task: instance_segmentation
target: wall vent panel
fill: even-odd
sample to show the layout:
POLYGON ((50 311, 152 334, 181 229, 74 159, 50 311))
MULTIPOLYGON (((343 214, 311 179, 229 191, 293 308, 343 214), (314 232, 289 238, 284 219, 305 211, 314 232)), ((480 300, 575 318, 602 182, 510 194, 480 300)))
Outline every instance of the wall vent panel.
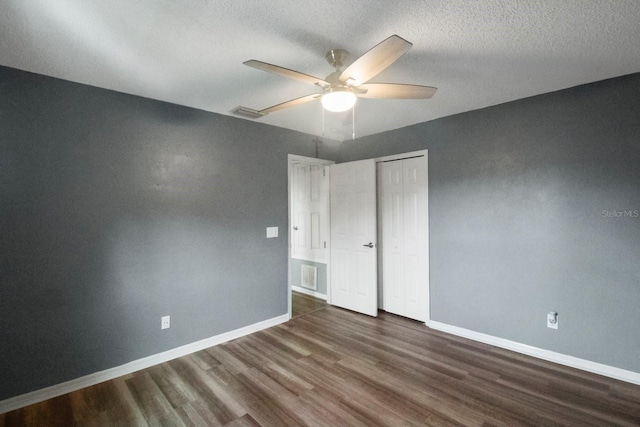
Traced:
POLYGON ((301 286, 304 288, 316 291, 317 289, 317 268, 318 267, 306 264, 301 265, 301 286))

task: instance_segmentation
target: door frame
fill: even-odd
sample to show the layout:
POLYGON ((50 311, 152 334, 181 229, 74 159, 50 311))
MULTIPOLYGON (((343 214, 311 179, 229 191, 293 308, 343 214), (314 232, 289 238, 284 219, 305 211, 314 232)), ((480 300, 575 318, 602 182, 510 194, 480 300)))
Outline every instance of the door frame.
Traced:
MULTIPOLYGON (((426 212, 427 214, 426 222, 427 220, 427 275, 426 279, 427 283, 427 291, 428 303, 426 307, 427 312, 425 325, 430 327, 431 319, 430 315, 431 311, 430 307, 431 303, 430 284, 430 240, 429 207, 429 182, 428 153, 428 149, 416 151, 375 158, 376 165, 378 163, 411 158, 418 157, 425 157, 427 168, 427 196, 426 200, 427 206, 426 212)), ((381 265, 381 260, 379 256, 378 265, 381 265)))
MULTIPOLYGON (((287 200, 288 204, 287 215, 287 240, 288 246, 287 269, 288 314, 290 320, 292 317, 292 296, 291 273, 291 261, 293 238, 293 233, 291 232, 292 222, 292 192, 293 164, 301 162, 316 165, 330 165, 335 164, 335 161, 303 156, 300 155, 288 154, 288 160, 287 164, 288 170, 288 185, 287 200)), ((331 248, 330 235, 330 214, 327 219, 328 222, 329 232, 327 236, 327 248, 329 252, 326 263, 327 275, 326 282, 327 290, 327 303, 330 303, 330 252, 331 248)))

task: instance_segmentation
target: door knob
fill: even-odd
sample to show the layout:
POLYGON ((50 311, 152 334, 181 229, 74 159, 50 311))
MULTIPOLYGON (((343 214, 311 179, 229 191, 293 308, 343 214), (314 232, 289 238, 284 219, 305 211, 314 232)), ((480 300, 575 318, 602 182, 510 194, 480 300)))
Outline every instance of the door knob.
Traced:
POLYGON ((374 246, 374 245, 371 241, 369 244, 364 244, 363 246, 371 248, 375 247, 374 246))
POLYGON ((293 228, 294 231, 297 231, 298 229, 297 225, 296 227, 295 225, 293 228))

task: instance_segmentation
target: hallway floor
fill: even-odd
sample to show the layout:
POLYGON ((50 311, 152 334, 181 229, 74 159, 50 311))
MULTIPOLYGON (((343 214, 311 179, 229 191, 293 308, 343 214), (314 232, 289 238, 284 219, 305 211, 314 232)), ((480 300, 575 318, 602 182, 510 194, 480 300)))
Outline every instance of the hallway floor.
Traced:
POLYGON ((292 291, 292 318, 294 318, 306 314, 311 313, 324 308, 328 306, 326 302, 327 301, 304 294, 298 292, 292 291))

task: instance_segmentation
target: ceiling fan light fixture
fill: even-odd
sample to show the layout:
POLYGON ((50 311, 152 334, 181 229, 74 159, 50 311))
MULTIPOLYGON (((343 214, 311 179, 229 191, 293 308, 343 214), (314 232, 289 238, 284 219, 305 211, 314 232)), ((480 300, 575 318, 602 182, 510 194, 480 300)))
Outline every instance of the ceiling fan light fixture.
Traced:
POLYGON ((323 109, 332 112, 345 112, 350 110, 354 113, 354 107, 358 97, 373 99, 428 99, 434 95, 436 88, 426 86, 397 83, 367 83, 373 78, 393 63, 411 48, 411 43, 396 35, 392 35, 369 50, 342 70, 348 57, 348 52, 343 49, 332 49, 325 56, 327 60, 336 70, 323 79, 286 68, 252 59, 244 62, 243 64, 257 69, 316 86, 321 88, 322 92, 296 98, 259 110, 240 107, 233 111, 235 114, 250 118, 258 118, 273 112, 307 103, 321 98, 323 109))
POLYGON ((343 112, 353 108, 356 102, 356 95, 350 89, 337 87, 339 88, 331 88, 322 95, 321 102, 325 110, 332 112, 343 112))

